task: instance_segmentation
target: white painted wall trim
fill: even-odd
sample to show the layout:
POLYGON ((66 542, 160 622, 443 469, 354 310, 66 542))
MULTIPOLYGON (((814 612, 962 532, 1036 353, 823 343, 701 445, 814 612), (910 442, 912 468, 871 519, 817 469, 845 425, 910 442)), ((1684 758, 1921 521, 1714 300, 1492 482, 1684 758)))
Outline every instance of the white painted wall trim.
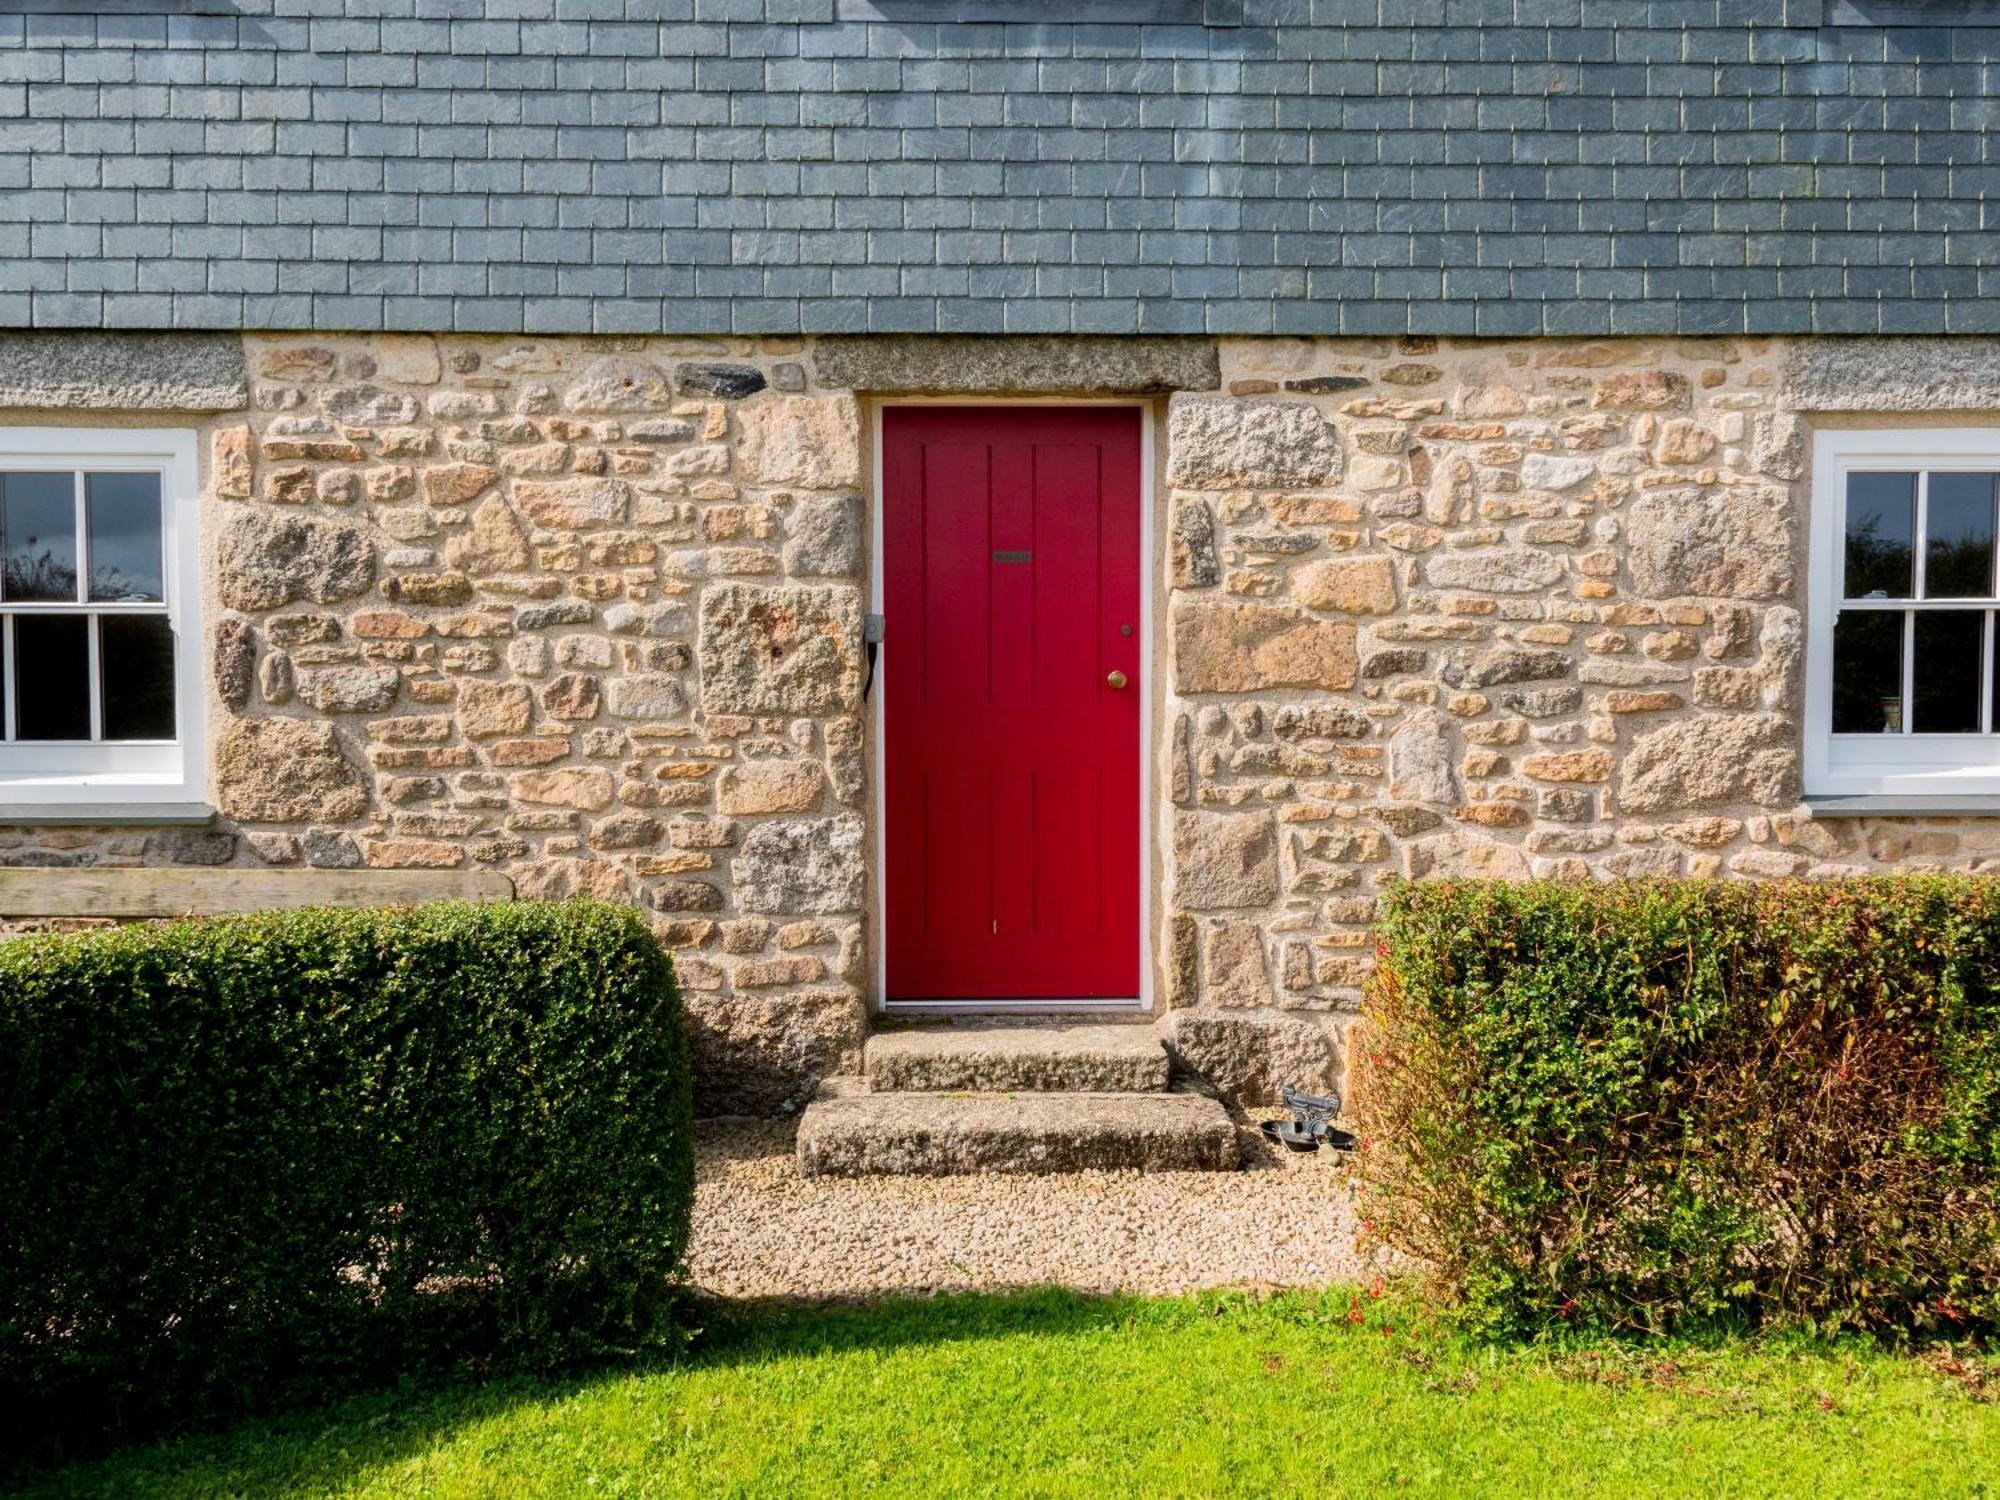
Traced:
POLYGON ((1155 775, 1153 769, 1153 701, 1158 690, 1153 617, 1155 573, 1162 560, 1156 555, 1155 414, 1151 398, 977 397, 938 396, 880 398, 867 402, 872 454, 868 610, 883 613, 883 413, 890 406, 984 407, 1032 408, 1110 406, 1138 409, 1141 419, 1140 489, 1141 529, 1140 659, 1144 666, 1137 752, 1140 762, 1138 827, 1139 995, 1131 999, 910 1001, 892 1002, 886 997, 886 893, 885 742, 881 722, 883 689, 893 655, 895 624, 891 621, 877 660, 866 725, 871 742, 872 809, 872 1011, 883 1014, 938 1013, 990 1014, 1081 1011, 1144 1014, 1154 1009, 1156 967, 1153 950, 1153 899, 1155 775))

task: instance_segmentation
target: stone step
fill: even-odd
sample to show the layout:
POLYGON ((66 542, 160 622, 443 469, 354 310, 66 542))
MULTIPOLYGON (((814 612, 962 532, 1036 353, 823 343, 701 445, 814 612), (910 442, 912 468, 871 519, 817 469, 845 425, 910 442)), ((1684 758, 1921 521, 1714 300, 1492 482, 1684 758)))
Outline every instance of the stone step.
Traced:
POLYGON ((1168 1085, 1169 1057, 1153 1026, 1133 1024, 1030 1025, 953 1025, 876 1033, 865 1043, 864 1068, 870 1088, 877 1092, 1068 1092, 1141 1093, 1163 1092, 1168 1085))
POLYGON ((1237 1130, 1220 1102, 1202 1095, 1177 1093, 856 1093, 844 1088, 826 1092, 805 1109, 797 1134, 798 1163, 802 1176, 946 1176, 979 1173, 1048 1174, 1096 1169, 1235 1170, 1240 1164, 1237 1130))

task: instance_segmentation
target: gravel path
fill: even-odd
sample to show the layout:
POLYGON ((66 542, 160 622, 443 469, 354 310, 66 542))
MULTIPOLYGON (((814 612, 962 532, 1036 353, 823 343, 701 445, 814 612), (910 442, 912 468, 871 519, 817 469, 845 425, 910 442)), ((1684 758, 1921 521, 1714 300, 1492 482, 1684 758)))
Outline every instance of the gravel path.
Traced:
POLYGON ((700 1127, 691 1275, 704 1288, 727 1295, 852 1296, 1060 1284, 1081 1290, 1168 1294, 1218 1287, 1320 1286, 1366 1279, 1384 1262, 1356 1247, 1358 1222, 1341 1158, 1329 1152, 1293 1156, 1258 1143, 1241 1173, 1094 1172, 1045 1177, 801 1179, 793 1162, 790 1122, 716 1122, 700 1127))

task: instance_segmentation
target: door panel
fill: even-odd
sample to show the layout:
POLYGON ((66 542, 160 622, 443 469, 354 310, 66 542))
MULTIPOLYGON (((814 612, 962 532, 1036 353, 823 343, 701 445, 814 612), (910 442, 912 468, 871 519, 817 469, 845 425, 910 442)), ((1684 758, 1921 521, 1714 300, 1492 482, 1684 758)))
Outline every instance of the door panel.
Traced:
POLYGON ((1141 640, 1140 412, 1126 408, 922 408, 889 408, 883 419, 884 743, 888 997, 893 1000, 1113 999, 1139 994, 1141 640), (1106 681, 1115 669, 1127 679, 1122 691, 1106 681))

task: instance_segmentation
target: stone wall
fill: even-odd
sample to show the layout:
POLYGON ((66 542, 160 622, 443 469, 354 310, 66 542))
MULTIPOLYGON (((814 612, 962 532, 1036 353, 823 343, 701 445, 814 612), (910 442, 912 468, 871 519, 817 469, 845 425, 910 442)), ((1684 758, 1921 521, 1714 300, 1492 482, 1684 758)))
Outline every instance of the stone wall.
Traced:
POLYGON ((797 1098, 817 1076, 853 1064, 864 1027, 865 810, 858 646, 862 606, 861 428, 855 399, 810 393, 796 345, 383 338, 251 338, 249 411, 211 424, 205 482, 214 800, 222 816, 215 830, 17 832, 0 837, 0 861, 502 869, 525 897, 590 896, 641 903, 678 958, 693 1015, 706 1108, 767 1110, 797 1098))
MULTIPOLYGON (((1426 876, 1780 875, 1981 862, 2000 853, 2000 823, 1945 819, 1813 820, 1798 800, 1807 412, 1931 410, 2000 408, 1991 348, 1727 340, 1447 342, 1387 340, 1160 342, 1101 359, 1055 343, 839 341, 827 364, 863 388, 1033 392, 1115 379, 1138 391, 1183 382, 1160 406, 1156 579, 1156 969, 1161 1021, 1184 1063, 1245 1100, 1267 1097, 1279 1081, 1333 1084, 1371 960, 1375 900, 1389 881, 1426 876)), ((864 409, 852 390, 823 388, 810 342, 258 336, 245 341, 249 409, 195 419, 204 427, 213 797, 222 815, 213 829, 0 829, 0 864, 244 864, 501 869, 529 896, 590 895, 639 903, 676 952, 695 1022, 706 1108, 775 1110, 855 1061, 871 1002, 872 817, 859 641, 867 572, 864 409)), ((67 420, 113 404, 81 391, 67 420)))
POLYGON ((1184 1057, 1242 1095, 1261 1095, 1283 1077, 1332 1079, 1371 961, 1376 894, 1400 877, 1810 876, 2000 853, 2000 827, 1979 823, 1812 820, 1798 802, 1807 441, 1792 382, 1796 350, 1772 341, 1465 342, 1405 341, 1226 341, 1223 394, 1174 397, 1166 441, 1171 527, 1166 842, 1172 873, 1167 921, 1168 1025, 1184 1057))

